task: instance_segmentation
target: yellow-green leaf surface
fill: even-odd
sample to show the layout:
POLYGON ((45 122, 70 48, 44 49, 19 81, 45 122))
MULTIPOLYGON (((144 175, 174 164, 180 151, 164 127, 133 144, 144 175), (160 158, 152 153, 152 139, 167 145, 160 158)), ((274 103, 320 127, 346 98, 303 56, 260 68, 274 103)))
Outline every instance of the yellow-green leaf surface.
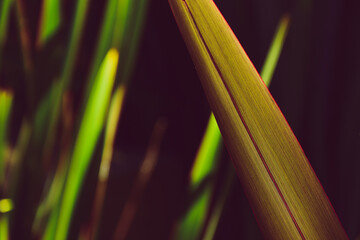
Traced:
POLYGON ((107 112, 115 77, 119 55, 117 49, 111 49, 106 56, 100 68, 92 89, 89 96, 89 100, 85 110, 79 131, 76 141, 69 168, 67 179, 65 184, 63 197, 60 205, 60 209, 55 238, 57 240, 67 239, 66 238, 76 200, 83 180, 100 134, 102 130, 107 112))
MULTIPOLYGON (((269 87, 270 84, 279 59, 280 54, 282 50, 289 26, 289 16, 285 14, 281 19, 279 23, 275 34, 266 57, 265 62, 260 75, 267 87, 269 87)), ((216 202, 212 212, 209 218, 209 221, 206 227, 203 239, 208 240, 213 239, 215 234, 220 217, 228 194, 235 176, 233 167, 229 167, 227 173, 225 183, 221 190, 219 198, 216 202)))
POLYGON ((9 117, 12 103, 13 97, 12 93, 8 91, 0 89, 0 190, 2 187, 3 182, 5 179, 5 159, 6 137, 6 133, 7 133, 9 117))
POLYGON ((113 157, 114 146, 114 142, 119 121, 121 114, 125 96, 126 94, 126 87, 123 85, 119 85, 119 86, 113 95, 111 101, 105 130, 104 145, 99 170, 97 187, 96 187, 94 203, 93 204, 91 220, 88 231, 88 237, 94 238, 96 239, 98 229, 100 225, 101 215, 102 210, 105 198, 112 157, 113 157))
POLYGON ((172 9, 181 32, 191 54, 201 80, 203 88, 220 128, 226 146, 230 154, 242 184, 264 236, 270 239, 348 239, 324 191, 292 131, 259 75, 240 44, 212 0, 169 0, 172 9))
MULTIPOLYGON (((6 170, 5 170, 7 165, 6 162, 5 153, 7 138, 6 140, 9 120, 13 98, 13 94, 9 91, 4 90, 0 88, 0 191, 4 192, 4 185, 6 170)), ((11 199, 0 199, 0 240, 8 240, 9 222, 9 217, 6 213, 10 212, 13 208, 13 204, 11 199)))

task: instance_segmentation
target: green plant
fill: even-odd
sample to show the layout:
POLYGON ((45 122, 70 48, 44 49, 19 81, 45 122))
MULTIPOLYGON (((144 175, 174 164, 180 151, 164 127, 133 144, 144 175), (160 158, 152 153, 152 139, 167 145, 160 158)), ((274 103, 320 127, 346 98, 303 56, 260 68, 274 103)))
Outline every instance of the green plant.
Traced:
MULTIPOLYGON (((197 161, 194 157, 209 116, 210 110, 178 30, 167 1, 130 0, 78 1, 44 0, 40 1, 0 0, 0 239, 161 239, 176 238, 233 239, 257 239, 259 233, 253 217, 242 211, 249 208, 245 201, 239 200, 240 187, 221 144, 220 133, 212 116, 209 121, 209 131, 203 142, 207 147, 199 148, 197 161), (186 229, 175 237, 174 225, 182 221, 186 229), (255 236, 248 235, 247 230, 255 232, 255 236)), ((326 15, 337 0, 324 4, 309 0, 290 3, 291 7, 273 2, 238 0, 216 1, 257 67, 262 64, 279 16, 287 11, 295 19, 275 71, 286 30, 287 17, 272 45, 261 75, 267 85, 274 75, 272 93, 303 142, 306 153, 325 154, 329 159, 309 157, 350 237, 358 236, 358 217, 356 209, 358 202, 356 163, 350 164, 357 147, 358 119, 352 104, 357 102, 357 63, 356 31, 357 15, 349 13, 349 6, 343 6, 345 19, 339 23, 336 19, 340 14, 326 15), (330 75, 345 80, 336 82, 336 92, 331 82, 325 82, 329 98, 339 91, 339 97, 328 105, 327 98, 306 96, 306 100, 293 97, 295 91, 310 91, 330 75), (315 78, 309 75, 310 69, 327 69, 315 78), (316 133, 331 129, 324 140, 316 133), (321 46, 341 42, 321 52, 321 46), (317 30, 307 34, 310 25, 317 30), (303 110, 313 111, 310 118, 303 110), (320 41, 321 37, 330 38, 325 43, 320 41), (324 67, 336 63, 336 68, 324 67), (332 30, 341 35, 331 36, 332 30), (351 186, 351 194, 344 186, 351 186), (341 92, 349 87, 351 91, 341 92)), ((316 234, 347 238, 299 146, 256 71, 211 0, 170 0, 171 4, 195 62, 205 90, 243 185, 265 238, 317 238, 316 234), (284 159, 287 154, 294 154, 300 161, 284 159), (240 109, 243 119, 236 113, 240 109)))

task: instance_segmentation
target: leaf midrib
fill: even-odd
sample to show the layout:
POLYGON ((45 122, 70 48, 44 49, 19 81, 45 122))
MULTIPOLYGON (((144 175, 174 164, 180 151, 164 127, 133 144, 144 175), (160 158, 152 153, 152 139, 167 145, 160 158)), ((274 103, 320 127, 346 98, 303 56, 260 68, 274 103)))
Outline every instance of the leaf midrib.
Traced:
POLYGON ((239 109, 233 96, 230 91, 228 86, 211 52, 202 35, 193 15, 186 1, 187 0, 182 0, 185 6, 186 10, 187 10, 197 32, 199 37, 205 48, 220 78, 225 87, 228 94, 244 127, 245 127, 247 133, 250 138, 252 143, 256 150, 260 159, 266 170, 266 171, 275 187, 291 218, 299 234, 303 240, 306 239, 299 226, 292 212, 289 207, 289 206, 274 177, 266 162, 266 161, 257 144, 244 118, 241 113, 240 109, 239 109))

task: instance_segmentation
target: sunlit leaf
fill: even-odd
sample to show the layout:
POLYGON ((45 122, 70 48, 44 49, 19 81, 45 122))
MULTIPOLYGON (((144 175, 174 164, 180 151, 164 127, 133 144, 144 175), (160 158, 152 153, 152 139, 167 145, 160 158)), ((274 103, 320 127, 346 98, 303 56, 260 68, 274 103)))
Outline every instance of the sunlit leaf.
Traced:
POLYGON ((187 211, 176 230, 176 239, 197 239, 202 229, 210 204, 211 198, 213 191, 213 181, 210 177, 215 173, 217 165, 217 161, 221 146, 221 135, 213 114, 211 114, 206 130, 192 168, 190 176, 190 190, 189 188, 190 195, 195 193, 201 185, 206 181, 206 185, 196 197, 187 211))
POLYGON ((122 112, 123 102, 126 92, 125 86, 120 85, 117 89, 113 96, 111 100, 110 106, 105 132, 105 139, 103 151, 99 170, 98 181, 95 194, 95 198, 93 206, 91 220, 89 228, 87 231, 87 234, 91 234, 92 238, 96 238, 96 237, 100 222, 101 214, 106 192, 108 179, 110 171, 111 162, 113 155, 114 140, 121 113, 122 112))
POLYGON ((5 179, 5 167, 6 165, 5 160, 6 138, 7 131, 8 127, 10 112, 12 104, 13 96, 11 92, 9 91, 4 90, 0 89, 0 189, 2 188, 3 182, 5 179))
POLYGON ((348 239, 328 199, 292 131, 259 75, 235 36, 213 2, 209 0, 198 1, 192 0, 169 0, 170 4, 184 39, 191 54, 201 80, 203 88, 220 128, 226 146, 232 159, 245 192, 256 216, 261 230, 266 238, 277 239, 348 239))
POLYGON ((7 33, 9 16, 11 7, 13 2, 13 0, 4 0, 0 2, 0 66, 1 66, 3 46, 6 39, 7 33))
POLYGON ((277 28, 277 30, 272 42, 266 58, 262 69, 260 74, 262 79, 267 86, 269 86, 271 80, 277 63, 287 34, 289 22, 289 16, 285 15, 281 20, 277 28))
MULTIPOLYGON (((119 3, 123 0, 108 0, 105 8, 104 17, 102 22, 98 39, 91 67, 85 92, 85 96, 84 98, 86 102, 92 86, 101 63, 107 52, 111 48, 112 44, 114 31, 116 31, 115 25, 117 17, 117 11, 119 3)), ((124 0, 127 1, 129 0, 124 0)))
MULTIPOLYGON (((122 56, 119 60, 119 74, 118 78, 121 83, 127 85, 133 71, 135 59, 136 55, 137 55, 138 47, 141 35, 145 22, 144 21, 146 16, 147 10, 147 6, 150 0, 133 0, 128 4, 129 12, 126 19, 126 22, 121 22, 121 19, 118 19, 115 28, 113 42, 113 46, 119 48, 122 56), (123 37, 120 40, 118 37, 119 35, 123 37)), ((120 15, 124 13, 118 13, 120 15)), ((129 1, 127 0, 121 0, 124 1, 129 1)))
MULTIPOLYGON (((196 192, 196 186, 203 182, 213 174, 216 170, 218 158, 219 158, 216 150, 222 145, 221 135, 214 117, 211 113, 206 131, 197 156, 195 159, 191 174, 191 190, 196 192)), ((211 186, 212 191, 206 186, 199 196, 198 195, 199 200, 196 199, 187 212, 178 230, 179 234, 179 239, 188 239, 192 238, 196 239, 202 230, 205 221, 206 213, 210 211, 210 201, 213 196, 215 185, 213 181, 207 181, 206 184, 211 186), (203 205, 199 204, 201 198, 203 205)), ((232 182, 234 178, 233 168, 229 168, 224 186, 221 191, 220 196, 218 197, 213 210, 210 214, 209 219, 209 223, 205 226, 204 239, 213 239, 222 210, 232 182)), ((273 72, 276 66, 286 34, 283 34, 287 31, 289 20, 288 16, 284 16, 281 21, 265 61, 267 72, 273 72)), ((267 87, 270 83, 272 75, 268 74, 263 79, 267 87)))
POLYGON ((63 196, 60 205, 60 212, 56 230, 55 239, 60 240, 66 238, 73 211, 85 174, 87 170, 98 139, 103 127, 114 82, 118 61, 119 54, 116 49, 111 49, 105 57, 90 93, 89 100, 85 110, 75 144, 64 189, 63 196))

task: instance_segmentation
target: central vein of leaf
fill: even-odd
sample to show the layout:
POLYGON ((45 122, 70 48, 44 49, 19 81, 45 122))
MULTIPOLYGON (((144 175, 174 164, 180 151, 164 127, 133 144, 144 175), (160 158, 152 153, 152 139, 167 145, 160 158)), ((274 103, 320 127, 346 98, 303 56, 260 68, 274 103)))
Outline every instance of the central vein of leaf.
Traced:
POLYGON ((196 29, 201 40, 205 47, 208 54, 209 54, 210 58, 218 73, 228 93, 241 121, 245 128, 263 164, 268 174, 285 206, 298 232, 303 240, 305 240, 306 239, 300 228, 283 195, 273 175, 266 162, 264 157, 259 148, 244 118, 241 113, 240 109, 239 109, 233 96, 229 90, 228 84, 226 82, 216 62, 215 61, 213 56, 202 35, 193 15, 186 1, 187 0, 183 0, 183 1, 196 29))

